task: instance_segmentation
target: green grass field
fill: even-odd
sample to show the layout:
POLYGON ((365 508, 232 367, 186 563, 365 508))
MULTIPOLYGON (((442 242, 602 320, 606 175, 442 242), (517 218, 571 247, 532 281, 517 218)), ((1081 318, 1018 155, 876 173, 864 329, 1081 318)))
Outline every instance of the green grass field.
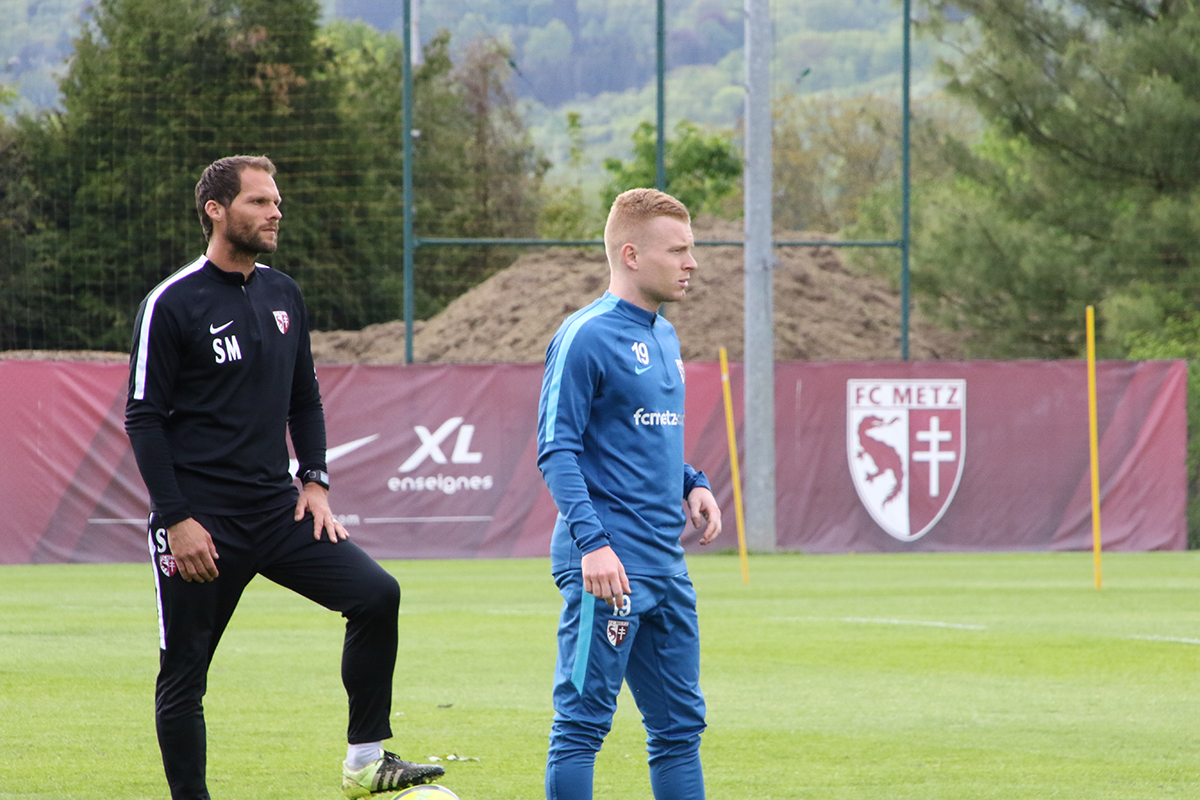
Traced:
MULTIPOLYGON (((703 674, 710 724, 702 749, 710 798, 983 799, 1200 797, 1200 553, 1106 554, 1103 591, 1094 589, 1091 554, 770 556, 751 558, 751 583, 743 584, 736 555, 693 557, 704 639, 703 674)), ((158 660, 153 580, 148 565, 0 567, 0 799, 124 800, 167 797, 153 733, 153 684, 158 660)), ((408 758, 447 757, 445 784, 466 800, 533 800, 541 795, 558 601, 545 560, 385 562, 404 587, 392 747, 408 758)), ((340 796, 339 763, 344 754, 344 698, 339 676, 342 619, 260 579, 251 585, 213 663, 207 705, 210 789, 215 800, 334 800, 340 796)), ((650 796, 639 715, 627 693, 596 769, 597 800, 647 800, 650 796)))

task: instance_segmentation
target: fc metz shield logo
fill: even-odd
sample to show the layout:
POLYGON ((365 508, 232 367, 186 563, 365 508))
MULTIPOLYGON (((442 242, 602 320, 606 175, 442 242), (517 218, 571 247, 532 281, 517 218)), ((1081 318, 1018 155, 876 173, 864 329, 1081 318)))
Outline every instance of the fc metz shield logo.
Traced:
POLYGON ((958 489, 963 470, 965 447, 965 380, 909 380, 881 381, 851 380, 847 382, 847 450, 850 470, 858 496, 873 518, 891 536, 902 541, 913 541, 928 532, 944 514, 958 489))
POLYGON ((289 328, 290 321, 287 312, 283 311, 274 311, 273 313, 278 328, 282 334, 286 334, 289 328))
POLYGON ((162 554, 159 560, 160 564, 160 568, 164 575, 169 578, 173 576, 177 571, 177 563, 173 556, 169 554, 162 554))
POLYGON ((619 647, 625 638, 629 628, 629 621, 625 620, 614 620, 608 620, 607 627, 607 637, 610 643, 615 647, 619 647))

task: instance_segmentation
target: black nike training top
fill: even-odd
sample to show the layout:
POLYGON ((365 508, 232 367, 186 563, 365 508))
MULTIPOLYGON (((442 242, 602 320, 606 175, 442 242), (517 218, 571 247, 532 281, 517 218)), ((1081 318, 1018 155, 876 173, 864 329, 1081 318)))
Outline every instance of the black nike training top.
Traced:
POLYGON ((298 285, 290 277, 259 264, 247 281, 240 272, 225 272, 201 257, 160 283, 142 302, 135 322, 125 426, 159 526, 169 527, 198 512, 227 515, 278 509, 297 502, 298 493, 288 473, 287 433, 289 429, 302 473, 309 469, 325 470, 326 437, 322 404, 311 352, 306 308, 298 285))

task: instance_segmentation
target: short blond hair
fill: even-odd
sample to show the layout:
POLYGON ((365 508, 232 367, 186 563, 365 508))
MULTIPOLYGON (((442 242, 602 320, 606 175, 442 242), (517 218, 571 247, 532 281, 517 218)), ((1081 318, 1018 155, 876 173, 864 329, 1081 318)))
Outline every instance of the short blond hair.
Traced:
POLYGON ((610 209, 604 231, 605 252, 610 266, 614 266, 619 262, 621 250, 626 243, 635 243, 646 223, 658 217, 666 217, 690 224, 690 215, 685 205, 673 196, 654 189, 638 188, 629 190, 617 196, 610 209))

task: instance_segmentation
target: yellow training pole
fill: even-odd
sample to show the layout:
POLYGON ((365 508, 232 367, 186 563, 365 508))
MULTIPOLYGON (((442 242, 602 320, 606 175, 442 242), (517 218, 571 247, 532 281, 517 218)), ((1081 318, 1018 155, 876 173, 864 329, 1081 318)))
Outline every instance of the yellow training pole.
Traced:
POLYGON ((1095 587, 1098 591, 1102 587, 1101 564, 1101 537, 1098 441, 1097 400, 1095 362, 1095 335, 1094 308, 1089 305, 1086 310, 1087 358, 1089 429, 1089 439, 1092 506, 1094 566, 1095 587))
POLYGON ((749 583, 748 562, 744 528, 744 517, 740 485, 735 428, 726 349, 721 346, 719 353, 722 388, 726 418, 736 520, 738 544, 743 582, 749 583))

